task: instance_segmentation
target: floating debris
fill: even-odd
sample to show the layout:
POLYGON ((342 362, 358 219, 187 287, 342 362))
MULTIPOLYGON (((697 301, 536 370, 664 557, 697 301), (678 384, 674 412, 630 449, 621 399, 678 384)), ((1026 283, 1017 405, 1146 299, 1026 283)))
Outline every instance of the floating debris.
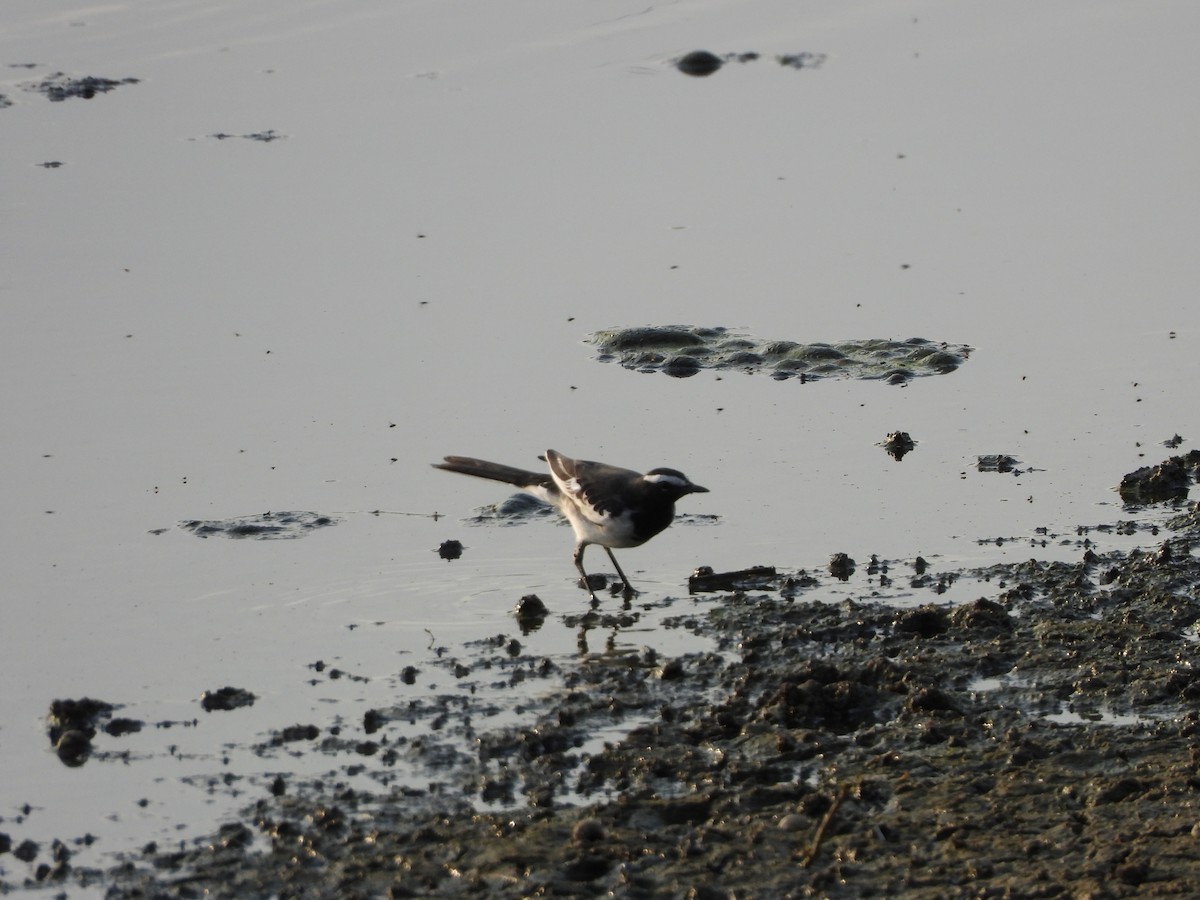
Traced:
POLYGON ((722 327, 703 327, 672 325, 609 329, 590 334, 586 340, 598 348, 598 359, 641 372, 663 372, 674 377, 691 377, 702 369, 725 370, 768 374, 777 381, 794 378, 804 382, 830 378, 882 379, 892 384, 905 384, 913 378, 953 372, 970 357, 972 347, 917 338, 900 341, 889 339, 852 340, 835 343, 803 343, 787 340, 763 340, 722 327))
POLYGON ((306 535, 319 528, 335 525, 339 520, 331 516, 305 511, 269 512, 263 514, 239 517, 223 520, 189 520, 180 523, 180 527, 204 538, 216 535, 232 538, 248 538, 264 540, 281 539, 295 539, 306 535))
POLYGON ((287 135, 279 134, 273 129, 269 129, 264 131, 244 134, 216 133, 209 136, 217 140, 241 139, 269 143, 278 140, 284 139, 287 135))
POLYGON ((816 68, 822 65, 827 58, 826 54, 809 52, 780 55, 774 57, 781 66, 799 69, 810 68, 816 68))

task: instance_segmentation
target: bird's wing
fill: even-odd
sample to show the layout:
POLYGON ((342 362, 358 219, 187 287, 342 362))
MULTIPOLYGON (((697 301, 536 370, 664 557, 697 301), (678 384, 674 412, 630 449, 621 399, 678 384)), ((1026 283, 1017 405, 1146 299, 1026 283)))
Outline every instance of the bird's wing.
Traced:
POLYGON ((621 484, 621 480, 612 478, 613 475, 625 475, 631 480, 639 477, 638 473, 591 461, 571 459, 549 449, 546 456, 550 471, 560 490, 567 496, 575 500, 580 513, 586 518, 598 524, 625 511, 626 506, 611 488, 606 490, 605 484, 621 484), (602 474, 606 477, 598 478, 602 474))

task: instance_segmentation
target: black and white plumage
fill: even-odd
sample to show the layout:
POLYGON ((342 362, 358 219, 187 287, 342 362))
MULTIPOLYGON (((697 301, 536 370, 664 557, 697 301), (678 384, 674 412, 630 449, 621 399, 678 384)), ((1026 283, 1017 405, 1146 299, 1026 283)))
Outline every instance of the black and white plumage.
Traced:
POLYGON ((604 547, 623 582, 626 596, 634 594, 630 583, 611 550, 639 546, 670 526, 675 514, 675 501, 688 494, 709 491, 693 483, 681 472, 670 468, 655 468, 643 474, 603 463, 569 458, 553 450, 547 450, 543 458, 548 464, 548 473, 539 473, 468 457, 447 456, 442 463, 433 464, 438 468, 511 484, 558 508, 570 523, 575 533, 576 543, 573 559, 586 587, 591 590, 583 562, 584 549, 592 543, 604 547))

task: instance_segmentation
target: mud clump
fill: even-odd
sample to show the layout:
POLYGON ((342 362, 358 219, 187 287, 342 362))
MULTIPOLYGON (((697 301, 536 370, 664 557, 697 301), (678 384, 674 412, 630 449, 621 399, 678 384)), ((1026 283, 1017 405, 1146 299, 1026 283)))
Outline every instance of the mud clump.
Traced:
POLYGON ((214 691, 206 691, 201 694, 200 699, 201 706, 206 712, 221 711, 229 711, 239 708, 252 706, 257 698, 253 693, 244 689, 227 686, 214 691))
POLYGON ((1193 450, 1183 456, 1174 456, 1157 465, 1144 467, 1125 475, 1119 487, 1119 492, 1123 502, 1128 505, 1146 505, 1187 498, 1192 483, 1200 474, 1200 450, 1193 450))
POLYGON ((92 743, 100 726, 112 717, 115 708, 112 704, 89 698, 84 698, 77 700, 69 699, 53 700, 47 718, 48 736, 51 744, 59 758, 65 765, 73 768, 81 766, 88 760, 93 750, 92 743))

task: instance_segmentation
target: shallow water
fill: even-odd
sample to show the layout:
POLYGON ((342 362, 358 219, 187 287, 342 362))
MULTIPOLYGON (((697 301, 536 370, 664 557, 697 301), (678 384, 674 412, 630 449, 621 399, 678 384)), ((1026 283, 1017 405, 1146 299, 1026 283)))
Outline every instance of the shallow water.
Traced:
MULTIPOLYGON (((179 779, 301 770, 312 762, 247 756, 266 729, 358 718, 366 709, 450 688, 435 648, 469 658, 468 641, 518 630, 509 613, 519 596, 537 592, 553 613, 542 630, 521 638, 529 654, 576 654, 577 632, 561 619, 586 607, 573 582, 569 530, 546 522, 511 528, 463 525, 474 508, 504 498, 495 486, 427 468, 448 452, 532 467, 545 447, 637 468, 677 466, 713 492, 685 499, 685 511, 719 516, 717 525, 677 526, 621 559, 651 608, 618 643, 684 653, 689 635, 657 624, 686 600, 686 576, 696 565, 821 568, 833 552, 947 566, 1079 552, 1074 528, 1126 518, 1114 489, 1122 473, 1169 456, 1161 441, 1196 434, 1197 124, 1177 109, 1199 66, 1188 40, 1200 14, 1191 4, 1023 3, 990 10, 934 1, 904 8, 870 3, 631 5, 257 4, 253 10, 189 2, 100 6, 9 2, 0 53, 6 155, 0 169, 0 357, 6 487, 0 831, 41 841, 94 833, 99 854, 202 829, 234 800, 179 779), (896 387, 873 381, 781 382, 737 372, 673 379, 596 363, 586 335, 606 328, 675 323, 718 325, 804 343, 918 337, 976 348, 959 371, 896 387), (49 749, 42 720, 52 698, 90 695, 148 723, 200 721, 100 743, 138 758, 65 769, 49 749), (294 541, 200 540, 177 525, 283 509, 338 516, 341 523, 294 541), (54 103, 22 86, 55 73, 141 79, 91 99, 54 103), (696 48, 763 55, 700 80, 675 72, 669 60, 696 48), (251 710, 203 714, 196 697, 230 683, 259 695, 251 710), (977 472, 976 457, 1001 452, 1021 460, 1022 476, 977 472), (909 431, 918 446, 900 463, 877 446, 893 430, 909 431), (778 67, 774 53, 826 53, 815 70, 778 67), (466 544, 464 558, 448 564, 433 551, 450 537, 466 544), (318 659, 370 681, 313 677, 318 659), (424 673, 412 687, 395 680, 406 664, 424 673)), ((864 575, 831 597, 873 591, 864 575)), ((1104 546, 1125 546, 1133 537, 1092 534, 1104 546)), ((3 859, 10 881, 24 865, 3 859)))

